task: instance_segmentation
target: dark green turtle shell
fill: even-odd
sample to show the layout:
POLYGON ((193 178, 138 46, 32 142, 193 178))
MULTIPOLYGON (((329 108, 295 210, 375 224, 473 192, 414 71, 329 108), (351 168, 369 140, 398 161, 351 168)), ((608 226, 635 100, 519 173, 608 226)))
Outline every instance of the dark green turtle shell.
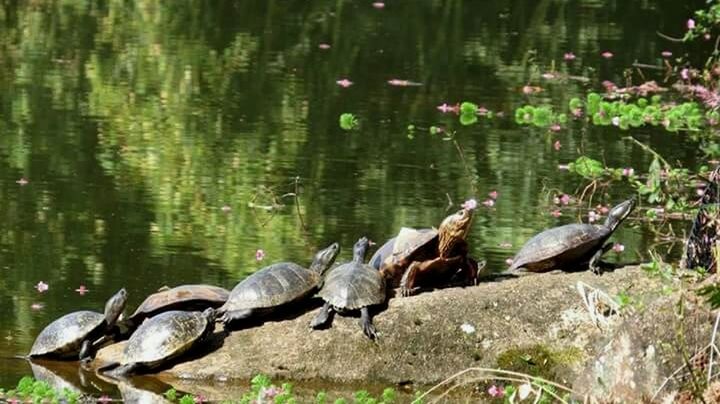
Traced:
POLYGON ((307 295, 318 287, 322 279, 322 274, 291 262, 283 262, 268 266, 252 274, 242 281, 231 291, 230 296, 226 304, 219 309, 220 312, 238 310, 272 308, 293 301, 307 295))
POLYGON ((561 269, 566 265, 579 264, 590 259, 593 255, 611 235, 612 231, 608 226, 602 225, 580 224, 568 224, 543 231, 530 239, 515 256, 510 269, 525 268, 530 271, 543 271, 556 268, 561 269))
POLYGON ((77 311, 65 315, 57 319, 48 325, 37 337, 32 347, 29 355, 30 357, 51 356, 63 359, 76 358, 83 341, 93 336, 98 335, 103 331, 106 325, 104 314, 92 311, 77 311))
POLYGON ((214 327, 214 316, 208 316, 202 312, 174 311, 168 311, 150 318, 142 323, 138 329, 133 333, 124 349, 121 365, 136 364, 148 369, 156 367, 184 353, 193 347, 196 342, 213 331, 214 327))
POLYGON ((368 306, 380 304, 384 301, 386 296, 385 289, 385 283, 379 271, 368 265, 357 261, 353 261, 341 265, 331 270, 325 281, 324 285, 319 294, 323 299, 334 307, 340 309, 353 310, 368 306))

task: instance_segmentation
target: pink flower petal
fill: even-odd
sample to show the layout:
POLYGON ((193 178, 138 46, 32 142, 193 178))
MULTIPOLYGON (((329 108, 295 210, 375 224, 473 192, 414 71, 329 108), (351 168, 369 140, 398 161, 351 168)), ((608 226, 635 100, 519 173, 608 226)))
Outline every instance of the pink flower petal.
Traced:
POLYGON ((556 140, 553 144, 553 146, 554 150, 558 151, 560 150, 562 146, 560 141, 558 140, 556 140))
POLYGON ((691 18, 692 19, 688 19, 686 25, 688 30, 691 30, 695 28, 696 26, 696 25, 695 21, 691 18))
POLYGON ((89 292, 89 289, 86 288, 86 286, 81 284, 75 291, 82 296, 88 292, 89 292))
POLYGON ((49 285, 46 283, 42 281, 35 285, 36 290, 41 293, 42 293, 48 290, 49 289, 49 285))
POLYGON ((381 2, 373 2, 372 5, 375 9, 383 9, 385 7, 385 3, 381 2))
POLYGON ((662 57, 667 58, 671 57, 672 56, 672 52, 670 51, 662 51, 661 54, 662 57))
POLYGON ((612 248, 614 252, 619 253, 623 252, 625 249, 624 245, 619 243, 614 243, 612 248))
POLYGON ((490 192, 489 192, 488 196, 494 200, 496 200, 497 199, 499 195, 498 191, 494 190, 490 192))
POLYGON ((474 199, 470 199, 468 200, 467 200, 460 206, 464 209, 473 210, 477 208, 478 204, 476 200, 474 199))
POLYGON ((567 61, 571 61, 575 59, 577 59, 576 58, 575 54, 571 52, 568 52, 564 54, 564 60, 567 61))
POLYGON ((561 216, 562 214, 560 210, 556 209, 550 213, 551 215, 552 216, 556 218, 561 216))
POLYGON ((351 87, 349 86, 353 85, 353 82, 347 79, 341 79, 336 81, 337 82, 335 83, 344 88, 351 87))
POLYGON ((41 310, 44 308, 44 304, 40 303, 34 303, 30 305, 31 309, 36 311, 41 310))
POLYGON ((508 265, 506 266, 510 266, 512 265, 514 261, 513 258, 507 258, 505 261, 505 263, 508 265))
POLYGON ((265 254, 264 250, 260 249, 258 249, 255 254, 255 257, 257 261, 261 261, 264 259, 265 255, 265 254))
POLYGON ((481 203, 486 207, 490 207, 494 206, 495 202, 493 199, 487 199, 481 203))
POLYGON ((16 181, 16 183, 22 186, 27 185, 29 182, 29 180, 24 177, 22 177, 16 181))
POLYGON ((606 59, 608 59, 613 58, 614 54, 612 52, 608 51, 605 51, 601 53, 601 56, 606 59))
POLYGON ((331 48, 331 45, 326 43, 320 43, 318 46, 319 49, 326 50, 331 48))

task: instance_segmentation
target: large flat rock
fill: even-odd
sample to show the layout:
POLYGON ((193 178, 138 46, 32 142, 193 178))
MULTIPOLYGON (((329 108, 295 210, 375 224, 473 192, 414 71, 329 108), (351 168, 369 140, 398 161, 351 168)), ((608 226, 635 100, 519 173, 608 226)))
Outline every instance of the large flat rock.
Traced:
MULTIPOLYGON (((182 379, 203 379, 207 382, 225 382, 234 379, 248 379, 259 373, 282 379, 318 379, 345 382, 359 381, 392 384, 434 384, 463 369, 480 366, 495 367, 500 354, 508 361, 508 352, 535 346, 558 354, 557 381, 571 383, 584 366, 586 360, 595 355, 595 341, 604 333, 591 321, 576 289, 577 282, 581 281, 605 291, 611 295, 626 291, 635 296, 659 289, 658 283, 637 267, 627 267, 598 276, 588 272, 568 273, 525 274, 518 276, 496 276, 474 287, 441 289, 406 298, 392 298, 385 309, 375 315, 374 322, 381 338, 375 343, 364 336, 355 317, 336 315, 331 329, 312 331, 308 325, 318 309, 284 320, 268 320, 264 324, 235 331, 226 336, 221 347, 160 372, 159 377, 167 381, 182 379)), ((103 348, 95 361, 98 365, 117 359, 122 347, 122 343, 103 348)))

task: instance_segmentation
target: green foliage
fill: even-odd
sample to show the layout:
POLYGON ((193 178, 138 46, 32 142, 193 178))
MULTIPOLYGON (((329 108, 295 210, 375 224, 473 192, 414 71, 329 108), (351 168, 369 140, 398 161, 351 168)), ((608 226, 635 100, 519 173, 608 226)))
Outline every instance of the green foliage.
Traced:
POLYGON ((186 394, 181 397, 179 401, 179 404, 193 404, 195 403, 195 399, 194 398, 192 395, 186 394))
POLYGON ((564 114, 556 114, 553 110, 551 106, 547 105, 537 107, 530 105, 526 105, 519 108, 515 111, 515 122, 521 125, 531 125, 542 128, 548 128, 555 124, 565 123, 568 117, 564 114))
POLYGON ((177 391, 173 388, 171 388, 164 393, 164 397, 169 400, 172 401, 178 400, 177 399, 177 391))
POLYGON ((342 113, 339 118, 339 124, 342 129, 348 131, 356 129, 359 127, 359 122, 357 118, 354 114, 350 113, 342 113))
POLYGON ((587 179, 593 180, 598 178, 605 174, 606 170, 602 163, 586 156, 581 156, 576 159, 576 161, 568 165, 569 171, 576 173, 587 179))
MULTIPOLYGON (((702 9, 695 11, 694 17, 695 23, 695 27, 687 30, 685 35, 683 38, 684 41, 691 41, 699 37, 703 36, 712 32, 713 27, 720 25, 720 3, 714 2, 715 4, 710 5, 707 9, 702 9)), ((708 4, 712 2, 712 0, 708 0, 708 4)))
POLYGON ((56 402, 77 403, 80 398, 80 393, 72 391, 67 388, 60 390, 55 389, 46 382, 36 380, 32 377, 26 376, 20 379, 15 389, 10 390, 6 392, 2 391, 3 396, 8 399, 14 398, 23 401, 30 401, 35 403, 44 402, 56 402))

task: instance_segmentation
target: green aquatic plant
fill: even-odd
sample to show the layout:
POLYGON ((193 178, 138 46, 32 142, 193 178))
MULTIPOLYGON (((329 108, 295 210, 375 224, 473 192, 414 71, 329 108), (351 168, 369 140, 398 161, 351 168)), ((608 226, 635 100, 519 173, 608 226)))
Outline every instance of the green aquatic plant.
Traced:
POLYGON ((47 402, 56 402, 75 403, 79 402, 80 397, 80 393, 71 390, 67 388, 61 389, 56 389, 51 386, 45 381, 36 380, 32 377, 26 376, 19 380, 15 389, 0 392, 0 401, 13 401, 24 402, 29 401, 34 403, 47 402))
POLYGON ((342 129, 348 131, 356 129, 359 127, 359 122, 357 118, 354 114, 350 113, 342 113, 339 118, 339 124, 342 129))
POLYGON ((555 113, 550 105, 537 106, 525 105, 515 110, 515 122, 521 125, 531 125, 542 128, 550 128, 556 125, 566 124, 567 120, 567 115, 563 113, 555 113))

